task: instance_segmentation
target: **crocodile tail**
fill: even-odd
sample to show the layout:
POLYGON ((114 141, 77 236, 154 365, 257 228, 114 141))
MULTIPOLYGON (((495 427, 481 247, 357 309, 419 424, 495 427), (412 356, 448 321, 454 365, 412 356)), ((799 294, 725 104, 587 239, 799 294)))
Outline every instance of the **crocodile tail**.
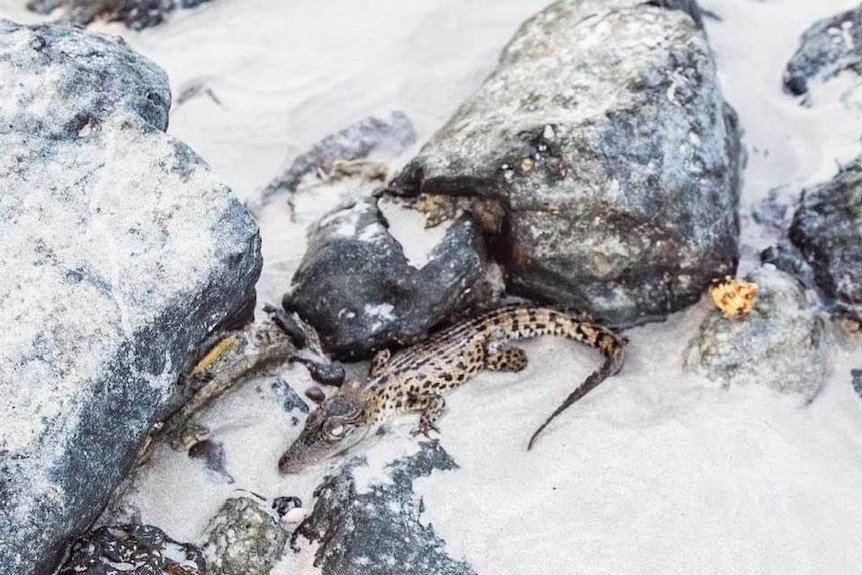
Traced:
POLYGON ((528 450, 531 449, 540 433, 559 415, 574 403, 583 397, 607 378, 619 372, 622 367, 624 359, 624 349, 628 340, 623 336, 613 333, 608 330, 603 330, 602 343, 598 345, 605 358, 603 365, 584 380, 582 384, 573 390, 559 406, 533 434, 528 444, 528 450))

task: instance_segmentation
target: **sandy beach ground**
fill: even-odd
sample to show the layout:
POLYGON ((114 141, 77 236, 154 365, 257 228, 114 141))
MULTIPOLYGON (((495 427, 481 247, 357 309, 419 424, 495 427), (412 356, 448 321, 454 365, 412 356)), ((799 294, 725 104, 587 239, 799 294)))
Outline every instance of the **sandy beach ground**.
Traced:
MULTIPOLYGON (((862 402, 850 385, 850 367, 862 367, 860 345, 832 333, 830 341, 831 373, 823 391, 810 405, 753 384, 724 389, 682 371, 682 354, 709 306, 704 301, 662 323, 629 330, 630 352, 624 371, 560 417, 530 453, 525 449, 530 433, 599 359, 592 351, 547 338, 526 344, 532 364, 520 374, 486 373, 448 396, 441 443, 462 468, 419 480, 415 488, 426 504, 423 520, 432 523, 454 557, 466 559, 482 574, 855 573, 862 563, 862 402)), ((197 97, 172 109, 169 132, 196 150, 243 200, 253 201, 268 182, 319 139, 365 117, 400 109, 414 121, 420 141, 390 163, 393 171, 406 162, 493 69, 500 50, 522 21, 546 5, 545 0, 317 1, 217 0, 196 10, 176 12, 164 26, 138 33, 103 23, 94 28, 121 36, 168 71, 175 97, 192 83, 203 82, 217 98, 197 97)), ((750 219, 751 210, 774 188, 791 197, 807 184, 822 181, 862 151, 862 85, 850 74, 813 89, 810 108, 781 92, 781 75, 804 30, 814 21, 855 5, 843 0, 706 0, 702 5, 721 18, 705 20, 725 96, 739 114, 748 155, 742 200, 743 273, 757 265, 757 252, 777 239, 750 219)), ((165 529, 175 539, 195 541, 224 498, 241 488, 268 496, 299 495, 306 504, 327 467, 296 477, 279 476, 274 462, 300 429, 276 403, 268 378, 257 378, 227 396, 201 417, 224 444, 233 484, 203 471, 201 464, 163 446, 124 498, 140 510, 142 520, 165 529)), ((305 250, 305 228, 348 196, 369 191, 344 180, 336 185, 305 186, 296 197, 296 221, 290 221, 286 202, 276 199, 259 214, 265 264, 258 290, 260 302, 279 302, 305 250)), ((403 417, 387 440, 367 442, 371 473, 391 452, 416 448, 408 432, 415 422, 403 417)), ((439 236, 408 223, 416 215, 390 209, 397 237, 420 256, 439 236)), ((276 572, 312 573, 310 553, 288 553, 276 572)), ((19 21, 41 21, 17 0, 0 0, 0 16, 19 21)), ((311 383, 303 367, 289 367, 279 374, 300 391, 311 383)))

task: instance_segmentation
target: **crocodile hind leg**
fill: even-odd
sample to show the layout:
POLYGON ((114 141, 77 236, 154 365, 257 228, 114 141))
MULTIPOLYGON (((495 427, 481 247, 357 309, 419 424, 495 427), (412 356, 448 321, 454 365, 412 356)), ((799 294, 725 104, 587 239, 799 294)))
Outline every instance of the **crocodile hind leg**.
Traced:
POLYGON ((485 368, 494 371, 502 371, 519 372, 527 367, 528 361, 526 352, 523 348, 511 346, 496 350, 492 349, 487 349, 484 361, 485 368))
POLYGON ((427 393, 422 395, 414 394, 410 395, 407 402, 407 409, 412 412, 420 412, 419 424, 410 434, 415 435, 422 434, 428 437, 431 430, 435 431, 439 433, 439 429, 436 427, 435 423, 442 415, 445 409, 445 400, 442 395, 435 393, 427 393))

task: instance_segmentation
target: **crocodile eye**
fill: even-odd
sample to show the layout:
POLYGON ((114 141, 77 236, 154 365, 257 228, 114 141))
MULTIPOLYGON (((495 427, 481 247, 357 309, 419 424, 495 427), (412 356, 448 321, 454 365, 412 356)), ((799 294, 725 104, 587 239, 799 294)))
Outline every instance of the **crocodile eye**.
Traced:
POLYGON ((344 434, 345 429, 343 425, 339 425, 335 427, 334 427, 329 431, 330 435, 331 435, 335 437, 339 437, 344 434))

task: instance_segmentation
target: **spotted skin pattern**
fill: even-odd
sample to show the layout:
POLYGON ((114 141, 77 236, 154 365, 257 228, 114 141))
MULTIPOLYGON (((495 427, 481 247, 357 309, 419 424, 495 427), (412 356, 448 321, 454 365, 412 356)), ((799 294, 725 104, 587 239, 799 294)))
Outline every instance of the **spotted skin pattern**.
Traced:
POLYGON ((605 358, 603 364, 572 392, 532 436, 528 449, 545 426, 572 404, 621 368, 626 339, 586 317, 541 307, 507 306, 454 325, 431 336, 429 340, 393 354, 386 350, 377 353, 371 363, 368 381, 364 384, 354 381, 346 382, 336 394, 325 400, 306 419, 305 427, 279 459, 281 473, 294 473, 345 450, 362 440, 371 429, 395 413, 420 413, 418 428, 413 432, 428 435, 445 410, 443 392, 464 383, 483 370, 519 372, 527 366, 527 356, 524 350, 513 345, 514 341, 545 335, 563 337, 585 343, 599 350, 605 358))
POLYGON ((585 343, 598 349, 605 356, 606 362, 571 394, 564 403, 534 435, 530 447, 536 436, 551 420, 607 377, 616 373, 622 366, 625 338, 585 317, 541 307, 506 306, 442 330, 425 342, 395 353, 379 352, 372 362, 372 378, 364 387, 363 394, 367 400, 365 415, 367 425, 378 424, 394 413, 420 413, 420 422, 416 432, 428 434, 444 411, 445 401, 441 394, 468 381, 483 370, 518 372, 526 368, 528 360, 524 349, 513 346, 510 342, 546 335, 563 337, 585 343))

